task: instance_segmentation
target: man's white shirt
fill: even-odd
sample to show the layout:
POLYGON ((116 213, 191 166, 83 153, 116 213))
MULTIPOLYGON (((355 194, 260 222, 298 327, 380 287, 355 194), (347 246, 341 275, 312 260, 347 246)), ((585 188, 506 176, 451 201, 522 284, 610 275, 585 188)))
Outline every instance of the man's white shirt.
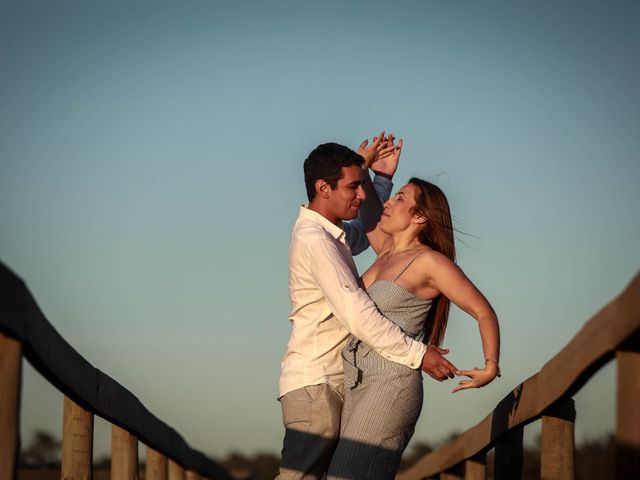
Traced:
POLYGON ((289 316, 292 328, 286 352, 282 361, 279 385, 279 397, 293 390, 307 386, 326 383, 336 387, 343 382, 343 369, 341 351, 350 333, 367 343, 387 359, 415 368, 419 368, 427 346, 405 335, 400 328, 381 314, 363 289, 359 286, 357 270, 343 228, 334 224, 316 212, 301 206, 299 215, 293 227, 289 249, 289 291, 292 310, 289 316))

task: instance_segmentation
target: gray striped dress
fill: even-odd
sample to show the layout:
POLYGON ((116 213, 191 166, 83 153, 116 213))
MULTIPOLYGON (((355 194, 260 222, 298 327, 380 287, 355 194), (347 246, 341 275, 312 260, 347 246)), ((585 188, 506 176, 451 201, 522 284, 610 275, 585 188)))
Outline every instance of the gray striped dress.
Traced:
MULTIPOLYGON (((328 471, 328 479, 394 479, 401 456, 411 437, 422 408, 423 396, 421 371, 385 359, 368 345, 351 335, 342 353, 345 373, 345 398, 341 420, 340 438, 328 471)), ((396 283, 397 279, 415 259, 417 254, 393 280, 378 280, 368 288, 368 293, 381 312, 400 327, 410 336, 415 338, 422 330, 431 301, 419 298, 396 283)))

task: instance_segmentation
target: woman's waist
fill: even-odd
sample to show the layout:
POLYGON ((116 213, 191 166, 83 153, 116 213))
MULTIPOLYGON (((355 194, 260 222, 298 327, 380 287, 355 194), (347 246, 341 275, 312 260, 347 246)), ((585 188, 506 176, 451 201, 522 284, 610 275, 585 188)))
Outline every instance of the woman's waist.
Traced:
POLYGON ((419 370, 411 368, 403 364, 392 361, 385 358, 369 345, 361 341, 354 337, 350 337, 342 351, 342 358, 345 369, 346 376, 351 367, 356 369, 365 371, 370 374, 388 372, 393 372, 397 374, 405 374, 419 373, 419 370))
MULTIPOLYGON (((347 352, 352 352, 359 357, 363 358, 367 356, 372 353, 379 355, 372 346, 361 340, 351 334, 349 334, 342 349, 343 355, 347 352)), ((419 335, 419 333, 413 333, 403 330, 403 332, 406 336, 415 340, 419 335)))

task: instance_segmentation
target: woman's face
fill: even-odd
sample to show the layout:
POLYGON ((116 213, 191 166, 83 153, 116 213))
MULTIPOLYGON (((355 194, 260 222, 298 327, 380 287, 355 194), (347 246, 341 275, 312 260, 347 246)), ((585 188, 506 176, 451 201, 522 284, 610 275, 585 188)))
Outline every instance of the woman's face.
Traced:
POLYGON ((399 232, 404 230, 413 224, 415 220, 422 218, 418 215, 412 213, 416 204, 415 199, 418 192, 418 187, 412 184, 406 184, 392 197, 384 204, 384 210, 380 220, 380 227, 384 232, 389 234, 399 232))

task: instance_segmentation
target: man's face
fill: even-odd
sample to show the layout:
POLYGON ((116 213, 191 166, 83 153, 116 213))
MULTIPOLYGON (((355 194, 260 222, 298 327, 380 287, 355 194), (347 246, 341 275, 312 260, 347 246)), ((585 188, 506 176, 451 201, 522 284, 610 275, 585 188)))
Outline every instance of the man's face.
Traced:
POLYGON ((330 189, 329 204, 331 207, 331 211, 337 220, 350 220, 356 217, 361 203, 366 197, 365 193, 362 186, 362 177, 363 173, 361 167, 356 165, 341 168, 342 176, 334 189, 330 189))

